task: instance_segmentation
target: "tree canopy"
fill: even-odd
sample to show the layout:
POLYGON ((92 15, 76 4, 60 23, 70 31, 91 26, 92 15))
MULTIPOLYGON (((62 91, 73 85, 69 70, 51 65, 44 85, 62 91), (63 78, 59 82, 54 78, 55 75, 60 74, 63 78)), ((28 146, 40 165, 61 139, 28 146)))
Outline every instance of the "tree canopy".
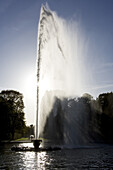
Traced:
POLYGON ((14 139, 15 132, 20 132, 22 133, 24 126, 25 128, 24 113, 24 108, 23 95, 19 92, 12 90, 5 90, 0 93, 0 140, 7 139, 14 139))
MULTIPOLYGON (((90 94, 86 93, 81 97, 69 98, 65 98, 61 100, 59 99, 61 98, 55 98, 53 108, 50 112, 49 115, 46 120, 45 125, 42 131, 39 135, 44 138, 48 138, 51 140, 66 142, 73 143, 75 142, 76 145, 77 141, 81 142, 81 144, 84 144, 84 142, 98 142, 113 143, 113 94, 112 92, 110 93, 104 93, 99 95, 98 98, 94 99, 93 98, 90 94)), ((43 102, 47 103, 50 95, 51 98, 51 94, 49 91, 48 95, 48 99, 45 95, 45 101, 43 102)), ((41 114, 44 115, 45 113, 45 109, 41 114)))

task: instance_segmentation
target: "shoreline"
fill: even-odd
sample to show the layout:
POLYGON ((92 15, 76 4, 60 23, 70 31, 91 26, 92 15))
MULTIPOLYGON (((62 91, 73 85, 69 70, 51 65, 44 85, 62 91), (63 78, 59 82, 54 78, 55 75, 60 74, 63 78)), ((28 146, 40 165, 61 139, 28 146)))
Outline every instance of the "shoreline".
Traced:
POLYGON ((0 145, 1 144, 14 143, 32 143, 32 141, 30 140, 22 140, 18 141, 14 140, 9 141, 5 140, 4 141, 0 141, 0 145))

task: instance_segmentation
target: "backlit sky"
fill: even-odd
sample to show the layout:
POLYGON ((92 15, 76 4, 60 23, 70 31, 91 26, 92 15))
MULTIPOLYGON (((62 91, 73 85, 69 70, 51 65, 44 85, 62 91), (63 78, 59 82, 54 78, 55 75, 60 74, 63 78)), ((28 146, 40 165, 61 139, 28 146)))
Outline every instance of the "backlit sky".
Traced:
POLYGON ((36 78, 36 69, 37 47, 37 31, 40 12, 41 4, 48 3, 51 10, 56 11, 59 16, 67 20, 73 19, 80 22, 82 27, 83 32, 85 36, 86 43, 88 47, 87 51, 84 52, 88 59, 86 63, 88 69, 88 73, 87 75, 89 80, 88 84, 86 83, 87 88, 87 92, 91 94, 96 98, 100 93, 113 91, 113 0, 46 0, 0 0, 0 91, 2 90, 13 89, 23 93, 24 96, 26 119, 28 125, 34 123, 34 117, 36 110, 36 90, 35 86, 36 78))

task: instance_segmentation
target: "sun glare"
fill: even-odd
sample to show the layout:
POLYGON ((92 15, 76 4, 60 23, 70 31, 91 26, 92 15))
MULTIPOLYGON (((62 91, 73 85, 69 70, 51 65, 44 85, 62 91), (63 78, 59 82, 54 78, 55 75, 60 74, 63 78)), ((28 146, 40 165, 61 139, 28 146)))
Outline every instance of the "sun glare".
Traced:
POLYGON ((36 83, 37 79, 36 76, 32 71, 31 73, 27 73, 25 77, 24 77, 22 89, 24 97, 25 109, 25 114, 26 112, 25 117, 28 125, 29 124, 35 123, 35 122, 36 106, 37 89, 37 85, 36 83))
POLYGON ((24 89, 25 93, 27 96, 27 97, 31 98, 35 96, 36 96, 36 78, 34 74, 29 74, 25 79, 24 85, 24 89))

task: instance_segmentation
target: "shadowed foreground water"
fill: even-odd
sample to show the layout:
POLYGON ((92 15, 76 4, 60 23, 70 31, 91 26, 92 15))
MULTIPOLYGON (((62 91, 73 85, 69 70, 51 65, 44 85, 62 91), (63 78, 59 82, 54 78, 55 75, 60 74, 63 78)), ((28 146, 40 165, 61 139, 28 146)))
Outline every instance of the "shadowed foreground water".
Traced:
MULTIPOLYGON (((56 151, 40 152, 41 153, 35 152, 19 152, 11 151, 11 148, 12 144, 4 144, 6 145, 0 147, 0 169, 11 170, 15 169, 13 170, 22 169, 20 170, 27 169, 25 170, 46 169, 50 170, 59 169, 75 170, 78 169, 104 169, 113 169, 113 146, 109 145, 100 145, 92 147, 81 147, 73 149, 64 149, 56 151)), ((28 144, 23 144, 26 145, 30 145, 28 144)))

